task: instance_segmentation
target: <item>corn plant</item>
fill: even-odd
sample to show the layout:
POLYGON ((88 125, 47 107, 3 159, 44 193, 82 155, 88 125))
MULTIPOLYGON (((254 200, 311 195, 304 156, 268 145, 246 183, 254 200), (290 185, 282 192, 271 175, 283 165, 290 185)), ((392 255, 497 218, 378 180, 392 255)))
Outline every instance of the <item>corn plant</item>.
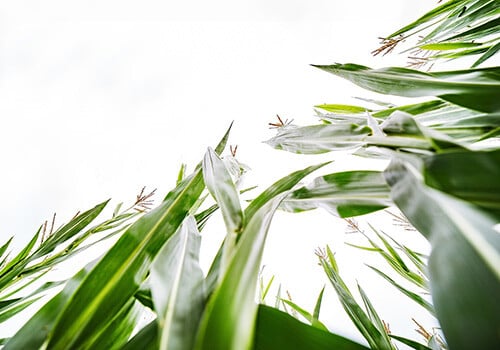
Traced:
MULTIPOLYGON (((472 68, 460 70, 423 72, 413 69, 396 67, 376 69, 354 64, 314 65, 372 92, 407 97, 429 97, 427 101, 400 106, 378 103, 374 106, 331 104, 317 105, 320 124, 278 128, 276 136, 266 142, 275 148, 301 154, 313 154, 344 150, 360 156, 389 159, 391 164, 383 171, 349 171, 320 176, 310 183, 295 190, 283 201, 282 208, 292 212, 323 208, 329 212, 345 218, 376 211, 395 204, 414 226, 432 245, 426 271, 432 296, 432 304, 420 299, 420 304, 437 315, 449 348, 454 349, 491 349, 500 347, 500 308, 496 298, 500 293, 500 237, 498 233, 500 190, 498 179, 500 175, 500 103, 500 67, 472 68)), ((431 31, 419 44, 421 49, 458 49, 446 57, 455 58, 471 54, 481 54, 474 67, 493 57, 498 50, 498 5, 493 1, 451 1, 441 5, 415 22, 391 35, 377 53, 390 50, 403 38, 393 39, 401 34, 412 35, 424 27, 431 31), (481 38, 486 40, 467 44, 464 40, 475 40, 481 38)), ((347 303, 348 291, 338 278, 332 254, 328 254, 320 259, 342 302, 347 303)), ((392 250, 384 251, 374 243, 370 242, 391 263, 396 272, 404 267, 392 250)), ((378 332, 362 332, 372 348, 391 348, 371 339, 378 332)), ((410 291, 404 290, 381 271, 374 271, 414 299, 418 299, 410 291)), ((357 327, 365 327, 363 319, 355 318, 357 327)), ((386 248, 391 246, 379 235, 386 248)), ((436 59, 446 56, 436 55, 429 58, 436 59)), ((411 275, 415 283, 418 275, 411 275)), ((419 344, 412 343, 415 348, 421 348, 419 344)))
MULTIPOLYGON (((320 292, 313 312, 306 311, 289 298, 277 297, 276 308, 256 303, 261 257, 273 215, 278 208, 294 212, 322 208, 345 219, 396 205, 433 247, 428 260, 379 233, 380 246, 372 239, 368 248, 376 250, 399 275, 432 294, 432 303, 402 287, 381 270, 373 271, 439 318, 447 344, 430 334, 426 345, 391 334, 361 286, 358 290, 363 304, 359 304, 340 276, 338 265, 330 249, 318 250, 319 261, 345 309, 372 349, 396 349, 395 340, 417 349, 447 347, 451 349, 498 348, 500 323, 500 238, 498 234, 500 191, 498 180, 500 173, 499 123, 500 69, 495 67, 436 72, 426 72, 405 68, 372 69, 354 63, 315 66, 378 93, 411 97, 433 97, 427 101, 400 106, 377 103, 373 107, 338 104, 317 105, 320 124, 298 127, 283 119, 273 125, 278 134, 267 142, 275 148, 306 155, 344 149, 361 156, 391 159, 385 171, 349 171, 319 176, 306 186, 299 182, 326 164, 313 165, 282 178, 244 205, 237 176, 247 168, 235 159, 235 149, 221 159, 229 137, 229 130, 214 149, 209 148, 190 176, 182 165, 176 185, 155 208, 150 210, 150 197, 142 192, 130 209, 117 208, 111 218, 89 227, 106 206, 107 201, 77 216, 57 230, 44 224, 25 248, 11 259, 8 255, 9 239, 0 248, 0 323, 22 312, 39 300, 46 301, 18 331, 2 341, 3 349, 367 349, 367 347, 333 333, 318 319, 324 290, 320 292), (89 262, 69 280, 42 282, 45 275, 56 265, 68 263, 70 257, 114 236, 116 240, 101 258, 89 262), (199 263, 200 245, 206 222, 217 213, 222 216, 226 234, 207 274, 203 273, 199 263), (401 249, 421 273, 410 270, 394 247, 401 249)), ((449 58, 481 53, 474 66, 488 62, 498 50, 498 12, 494 1, 449 1, 386 39, 380 52, 391 50, 405 36, 413 35, 424 27, 431 32, 419 44, 422 50, 450 50, 449 58)), ((262 283, 261 300, 269 292, 269 284, 262 283)), ((446 57, 438 54, 427 59, 446 57)))
POLYGON ((374 55, 390 53, 400 43, 415 35, 420 35, 417 44, 406 51, 410 51, 409 57, 409 65, 417 67, 421 67, 436 60, 453 59, 470 56, 477 57, 471 67, 477 67, 494 56, 500 49, 500 38, 499 34, 500 22, 500 13, 498 2, 494 0, 449 0, 424 15, 418 19, 384 38, 382 38, 381 46, 372 52, 374 55))

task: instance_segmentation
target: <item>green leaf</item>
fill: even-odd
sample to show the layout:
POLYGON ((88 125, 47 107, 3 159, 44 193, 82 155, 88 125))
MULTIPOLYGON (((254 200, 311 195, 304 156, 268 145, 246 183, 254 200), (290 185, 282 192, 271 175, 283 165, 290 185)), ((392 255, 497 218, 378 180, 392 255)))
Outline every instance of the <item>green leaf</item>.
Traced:
POLYGON ((414 301, 434 315, 435 312, 433 307, 432 304, 419 295, 403 287, 399 284, 397 283, 391 278, 386 274, 380 270, 372 266, 368 265, 367 266, 373 270, 381 276, 400 291, 414 301))
POLYGON ((0 290, 3 290, 7 286, 12 283, 15 279, 22 271, 29 262, 28 258, 36 243, 38 239, 41 229, 41 227, 33 237, 23 249, 11 260, 4 266, 0 272, 0 290))
POLYGON ((386 183, 383 173, 375 171, 350 171, 330 174, 319 177, 309 184, 294 191, 282 202, 280 208, 292 212, 297 212, 319 208, 323 208, 332 214, 341 217, 350 217, 360 215, 379 210, 391 205, 390 190, 386 183))
POLYGON ((321 330, 317 328, 307 325, 297 320, 291 316, 274 308, 259 304, 254 344, 253 349, 258 350, 292 349, 299 350, 320 350, 325 349, 348 350, 366 350, 366 347, 341 336, 321 330))
POLYGON ((416 350, 432 350, 432 349, 413 340, 391 334, 388 336, 416 350))
MULTIPOLYGON (((9 246, 13 239, 13 236, 11 236, 0 248, 0 258, 4 258, 3 259, 5 262, 5 258, 4 255, 9 246)), ((0 268, 2 268, 2 265, 4 264, 0 264, 0 268)))
MULTIPOLYGON (((104 327, 135 293, 147 275, 152 261, 165 242, 174 234, 197 201, 204 187, 200 165, 194 173, 181 182, 175 189, 168 194, 160 206, 143 216, 130 227, 100 261, 74 294, 59 317, 49 340, 48 347, 54 349, 65 349, 69 347, 84 347, 87 341, 97 329, 104 327)), ((226 142, 228 135, 229 129, 215 151, 221 152, 226 142)))
POLYGON ((275 197, 281 194, 290 190, 302 180, 306 176, 331 162, 326 162, 317 165, 311 166, 301 170, 296 171, 277 181, 263 192, 251 202, 245 210, 244 214, 247 220, 248 220, 264 205, 270 200, 275 197))
POLYGON ((495 348, 500 342, 500 305, 497 300, 500 293, 500 236, 494 228, 496 220, 470 204, 423 185, 417 170, 410 165, 398 160, 394 160, 386 171, 386 178, 391 187, 391 194, 394 201, 409 220, 431 243, 432 249, 429 259, 429 275, 434 307, 450 349, 495 348))
POLYGON ((252 343, 257 306, 255 302, 255 289, 248 286, 255 286, 259 271, 261 258, 265 241, 271 220, 277 207, 283 195, 270 200, 264 205, 252 216, 241 235, 234 256, 230 262, 226 272, 211 298, 206 308, 201 322, 196 341, 195 349, 249 349, 252 343))
POLYGON ((432 20, 441 16, 448 12, 452 11, 458 7, 462 6, 462 4, 467 3, 467 0, 450 0, 435 8, 408 25, 397 31, 388 36, 388 38, 393 38, 397 36, 408 32, 416 28, 428 24, 432 20))
POLYGON ((379 331, 384 337, 386 342, 390 344, 391 342, 386 330, 383 322, 379 316, 376 310, 366 294, 358 283, 358 289, 369 318, 373 324, 379 331))
POLYGON ((433 155, 425 160, 424 176, 426 184, 447 193, 468 201, 477 205, 488 211, 500 220, 500 150, 485 152, 475 152, 463 150, 464 151, 450 152, 433 155))
POLYGON ((335 150, 348 150, 357 148, 365 144, 364 138, 371 133, 371 129, 366 126, 359 126, 355 124, 340 124, 332 125, 317 125, 293 128, 284 128, 278 129, 277 135, 265 142, 272 147, 290 152, 301 154, 316 154, 323 153, 335 150))
MULTIPOLYGON (((255 302, 255 288, 248 288, 256 285, 260 267, 260 262, 268 229, 275 211, 285 194, 305 176, 326 164, 325 163, 294 172, 276 182, 254 199, 245 211, 246 223, 237 245, 233 256, 224 275, 220 277, 220 283, 214 291, 204 312, 198 333, 195 348, 200 349, 245 349, 251 347, 252 343, 257 306, 255 302)), ((207 277, 207 282, 213 279, 219 269, 213 268, 207 277)))
POLYGON ((338 267, 334 255, 327 245, 326 254, 322 254, 318 255, 321 265, 335 290, 344 309, 356 327, 369 344, 372 349, 394 349, 394 347, 388 338, 384 330, 382 333, 377 326, 363 310, 358 304, 352 295, 350 291, 340 276, 338 267))
POLYGON ((477 38, 481 38, 489 35, 493 35, 499 33, 500 23, 500 16, 480 25, 473 27, 466 31, 452 36, 445 39, 445 40, 449 41, 457 39, 464 40, 473 40, 477 38))
POLYGON ((222 256, 221 267, 222 271, 224 271, 234 251, 237 239, 243 227, 244 221, 244 216, 241 207, 238 192, 229 172, 226 167, 223 161, 217 156, 213 150, 209 148, 207 151, 203 160, 203 175, 207 188, 216 201, 221 210, 226 227, 227 234, 225 240, 222 256))
POLYGON ((391 68, 374 69, 354 64, 336 64, 325 66, 312 65, 318 68, 348 80, 361 87, 378 93, 410 97, 437 96, 455 104, 485 112, 500 112, 500 107, 500 81, 498 77, 500 73, 500 67, 426 73, 405 68, 389 67, 391 68))
POLYGON ((329 112, 336 113, 359 114, 357 113, 371 112, 371 110, 364 107, 356 106, 352 105, 336 104, 323 104, 322 105, 318 105, 314 106, 316 108, 320 108, 329 112))
POLYGON ((49 347, 56 349, 64 349, 70 346, 76 346, 83 347, 86 341, 95 330, 106 325, 111 319, 134 294, 146 276, 149 266, 163 244, 173 235, 198 199, 204 187, 200 169, 176 187, 170 194, 161 205, 141 218, 128 229, 97 265, 78 289, 59 318, 49 342, 49 347))
POLYGON ((156 320, 154 320, 141 329, 138 333, 125 344, 122 348, 122 350, 135 350, 139 349, 144 350, 157 350, 159 345, 158 334, 158 329, 157 325, 156 320))
POLYGON ((203 309, 205 298, 203 291, 203 273, 199 264, 199 253, 201 241, 201 236, 197 229, 196 221, 190 215, 179 229, 167 242, 157 255, 152 265, 150 277, 150 284, 160 332, 160 350, 171 349, 192 349, 194 340, 203 309))
POLYGON ((479 58, 475 61, 471 67, 474 68, 480 65, 490 58, 494 56, 499 50, 500 52, 500 42, 497 42, 496 44, 492 46, 479 58))
POLYGON ((8 306, 3 306, 0 310, 0 323, 10 319, 11 318, 15 315, 24 310, 40 299, 42 297, 34 297, 36 298, 25 299, 23 298, 19 300, 12 300, 12 303, 8 306))
POLYGON ((313 315, 313 321, 315 321, 319 320, 319 317, 321 306, 323 296, 325 287, 323 287, 320 292, 317 299, 314 310, 313 315))
POLYGON ((67 224, 62 227, 49 236, 40 246, 34 254, 31 260, 41 257, 51 252, 60 244, 69 240, 79 233, 95 219, 102 211, 109 201, 109 200, 101 203, 74 218, 67 224))
POLYGON ((57 317, 80 284, 94 266, 96 262, 92 262, 70 279, 62 291, 60 292, 48 302, 27 322, 23 326, 7 343, 3 349, 6 350, 13 350, 38 349, 42 347, 53 328, 57 317))
POLYGON ((99 334, 96 332, 93 340, 89 342, 88 349, 97 349, 116 350, 121 349, 127 342, 134 329, 135 328, 142 310, 141 309, 134 299, 131 299, 105 328, 99 334))
POLYGON ((326 331, 328 331, 328 328, 321 322, 317 319, 315 319, 313 315, 293 302, 289 300, 285 299, 280 300, 288 305, 299 314, 308 321, 310 322, 313 327, 326 331))
POLYGON ((421 45, 420 48, 426 50, 454 50, 463 48, 467 48, 480 46, 482 45, 481 43, 465 42, 446 42, 442 43, 430 44, 421 45))

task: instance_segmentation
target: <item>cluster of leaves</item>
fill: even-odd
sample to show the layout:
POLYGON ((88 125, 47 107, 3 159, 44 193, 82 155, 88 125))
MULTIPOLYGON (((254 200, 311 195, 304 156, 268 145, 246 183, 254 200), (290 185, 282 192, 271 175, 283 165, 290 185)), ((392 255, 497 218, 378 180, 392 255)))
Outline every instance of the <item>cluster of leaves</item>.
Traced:
POLYGON ((410 24, 382 39, 382 46, 372 52, 376 55, 381 53, 385 54, 392 51, 399 43, 414 35, 420 35, 417 45, 409 49, 411 53, 409 57, 411 66, 420 67, 437 60, 447 59, 447 60, 470 56, 480 56, 473 62, 472 67, 478 66, 494 56, 500 49, 500 37, 499 33, 500 23, 500 12, 497 0, 449 0, 410 24))
MULTIPOLYGON (((500 309, 496 299, 500 292, 500 237, 498 233, 500 190, 498 179, 500 175, 500 67, 474 68, 461 70, 424 72, 406 68, 372 69, 355 63, 315 66, 373 92, 406 97, 429 97, 426 101, 400 106, 369 100, 375 107, 358 105, 326 104, 316 106, 321 123, 309 126, 284 125, 267 143, 276 148, 300 154, 313 154, 347 150, 358 156, 389 159, 391 164, 383 171, 349 171, 324 175, 293 191, 281 204, 284 209, 293 212, 322 208, 335 215, 346 218, 376 211, 395 204, 418 231, 431 243, 432 251, 424 266, 418 255, 402 246, 397 247, 413 262, 423 275, 410 273, 401 258, 382 235, 378 235, 387 250, 383 250, 372 241, 370 247, 382 255, 396 272, 420 288, 429 288, 433 303, 404 288, 382 271, 372 268, 387 281, 437 317, 449 347, 453 349, 496 348, 500 345, 500 309)), ((466 50, 456 51, 453 58, 476 53, 483 53, 475 66, 494 56, 498 49, 498 5, 493 1, 455 1, 451 0, 430 12, 417 21, 390 36, 388 40, 404 33, 414 34, 421 27, 434 29, 421 41, 421 49, 466 48, 453 40, 487 38, 476 51, 466 50), (463 11, 472 12, 471 16, 462 16, 463 11)), ((363 291, 359 289, 366 311, 362 311, 341 279, 333 255, 328 250, 319 255, 320 261, 345 308, 372 348, 392 348, 363 291)), ((445 345, 429 335, 427 346, 402 338, 397 339, 417 349, 440 348, 445 345)))
MULTIPOLYGON (((221 159, 229 134, 229 130, 214 150, 208 149, 203 159, 187 177, 182 166, 176 185, 156 208, 149 211, 149 196, 141 193, 132 208, 115 210, 112 218, 88 228, 106 206, 107 201, 75 217, 69 223, 46 235, 43 226, 24 249, 12 259, 6 258, 10 239, 0 249, 0 322, 17 314, 45 295, 50 288, 60 286, 61 290, 51 298, 11 337, 3 340, 4 349, 296 349, 368 349, 362 345, 330 332, 319 319, 323 290, 319 294, 314 311, 310 313, 286 298, 278 297, 274 308, 255 303, 262 254, 272 218, 278 207, 293 212, 322 208, 345 219, 396 205, 416 229, 429 240, 432 250, 429 259, 376 231, 380 244, 368 239, 370 246, 359 248, 377 252, 412 288, 405 288, 380 269, 371 268, 392 285, 438 318, 448 345, 442 343, 437 335, 428 334, 426 345, 391 334, 362 288, 357 286, 362 302, 360 306, 341 277, 334 255, 329 248, 317 252, 320 263, 346 311, 372 349, 395 349, 394 339, 418 350, 448 346, 452 349, 496 348, 500 342, 500 307, 496 299, 500 293, 500 237, 497 229, 500 218, 500 186, 497 180, 500 174, 500 69, 496 67, 427 73, 404 68, 373 69, 355 64, 336 64, 317 67, 375 92, 410 97, 433 96, 428 101, 399 106, 378 103, 373 107, 332 104, 317 106, 321 124, 297 127, 286 121, 275 125, 278 134, 267 142, 275 148, 309 155, 344 149, 366 157, 377 157, 392 160, 385 171, 348 171, 320 176, 307 185, 299 185, 303 178, 326 164, 321 164, 297 171, 277 181, 242 208, 237 176, 246 169, 232 155, 221 159), (69 280, 50 282, 34 288, 51 269, 77 253, 111 237, 118 239, 103 256, 89 263, 69 280), (199 265, 200 242, 206 222, 218 210, 224 220, 226 235, 206 276, 199 265), (307 325, 278 308, 288 308, 307 320, 307 325), (142 318, 147 309, 153 319, 144 325, 142 318), (433 301, 420 297, 422 291, 431 293, 433 301)), ((457 43, 454 39, 473 40, 483 37, 481 63, 498 51, 497 27, 498 12, 493 1, 449 1, 388 39, 424 26, 435 28, 421 45, 457 43), (477 16, 463 17, 463 10, 477 16)), ((268 294, 270 283, 261 283, 261 300, 268 294)), ((467 54, 461 43, 456 53, 467 54)))
MULTIPOLYGON (((341 349, 366 349, 363 346, 344 338, 302 323, 285 313, 256 303, 255 295, 260 263, 268 229, 275 211, 286 194, 305 176, 323 165, 313 166, 293 173, 278 181, 258 196, 243 210, 235 183, 224 161, 218 155, 224 150, 229 130, 215 150, 210 149, 192 174, 186 177, 182 167, 177 186, 169 192, 161 204, 141 217, 131 225, 122 228, 119 239, 101 258, 88 264, 65 284, 64 288, 51 299, 15 334, 5 341, 4 349, 90 349, 135 349, 139 347, 149 349, 242 349, 246 348, 269 349, 298 346, 305 349, 313 342, 321 346, 337 346, 341 349), (206 221, 216 210, 220 210, 225 223, 227 234, 206 277, 202 272, 199 263, 201 232, 206 221), (205 188, 217 202, 203 210, 199 208, 206 198, 205 188), (150 309, 154 319, 145 325, 139 320, 145 309, 150 309), (294 337, 289 336, 289 329, 295 329, 294 337)), ((75 226, 78 217, 70 222, 75 231, 84 232, 79 239, 88 234, 82 229, 104 208, 104 203, 83 215, 90 219, 75 226)), ((98 226, 100 231, 118 223, 116 217, 98 226)), ((49 237, 60 237, 58 231, 49 237)))

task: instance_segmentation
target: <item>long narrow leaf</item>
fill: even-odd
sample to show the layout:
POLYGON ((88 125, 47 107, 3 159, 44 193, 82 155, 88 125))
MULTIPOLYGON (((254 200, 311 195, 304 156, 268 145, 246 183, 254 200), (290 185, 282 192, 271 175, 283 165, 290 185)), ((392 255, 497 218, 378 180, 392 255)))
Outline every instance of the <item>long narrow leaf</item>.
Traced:
POLYGON ((173 349, 191 349, 203 309, 205 297, 203 289, 204 276, 199 263, 199 254, 201 239, 194 217, 190 216, 185 221, 180 229, 165 245, 158 254, 152 266, 150 278, 151 289, 160 331, 160 350, 173 349))
POLYGON ((379 69, 372 69, 364 66, 353 64, 336 64, 327 66, 313 65, 316 67, 338 76, 349 80, 355 84, 372 91, 380 93, 408 97, 437 96, 443 99, 465 107, 487 112, 500 112, 500 101, 498 97, 500 93, 500 83, 498 79, 500 72, 500 67, 442 72, 425 73, 411 69, 394 67, 379 69))
POLYGON ((381 172, 373 171, 351 171, 329 174, 317 178, 311 183, 292 192, 281 204, 282 209, 293 212, 297 212, 319 208, 323 208, 332 214, 341 217, 349 217, 366 214, 375 211, 379 210, 391 205, 390 190, 381 172))
POLYGON ((203 316, 197 338, 195 349, 249 349, 252 345, 255 318, 257 313, 257 305, 255 301, 255 288, 249 287, 256 285, 262 255, 265 241, 271 220, 283 196, 278 196, 271 200, 257 211, 248 222, 243 232, 234 255, 220 284, 212 296, 203 316))
POLYGON ((488 215, 467 203, 423 185, 414 167, 395 159, 386 172, 386 177, 392 188, 391 193, 396 204, 415 227, 428 238, 432 246, 432 250, 429 260, 430 282, 434 306, 448 344, 452 349, 495 348, 500 342, 500 305, 497 300, 500 293, 500 236, 494 228, 497 222, 488 215))
MULTIPOLYGON (((200 166, 194 173, 183 181, 172 191, 168 194, 161 205, 144 216, 129 228, 102 259, 77 290, 59 317, 49 340, 48 348, 57 349, 65 349, 73 346, 78 347, 83 346, 95 331, 109 323, 113 317, 135 293, 147 275, 151 262, 166 241, 174 234, 197 201, 204 187, 200 166)), ((219 146, 226 144, 227 132, 219 146)))
POLYGON ((52 330, 57 317, 80 284, 94 266, 94 262, 88 264, 85 268, 78 272, 73 278, 69 280, 64 289, 43 306, 7 343, 3 349, 8 350, 40 349, 46 340, 47 336, 52 330))

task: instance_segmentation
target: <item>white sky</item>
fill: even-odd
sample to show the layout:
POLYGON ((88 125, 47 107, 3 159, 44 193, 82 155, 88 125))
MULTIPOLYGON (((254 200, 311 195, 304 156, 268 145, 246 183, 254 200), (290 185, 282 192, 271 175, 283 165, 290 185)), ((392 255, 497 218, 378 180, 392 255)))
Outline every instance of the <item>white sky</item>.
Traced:
MULTIPOLYGON (((239 145, 238 158, 253 169, 247 176, 246 185, 259 185, 261 189, 292 171, 317 162, 325 157, 302 157, 273 150, 261 142, 274 134, 266 126, 278 114, 299 124, 314 123, 312 105, 323 103, 350 103, 352 96, 373 96, 338 78, 310 67, 311 63, 353 62, 378 67, 406 63, 403 55, 372 58, 369 52, 378 46, 377 37, 389 34, 435 5, 436 1, 423 0, 340 1, 336 0, 308 1, 142 1, 88 1, 84 2, 54 1, 21 1, 0 3, 0 111, 3 124, 0 130, 1 170, 0 243, 15 233, 17 248, 34 233, 40 223, 57 212, 59 223, 107 198, 113 198, 112 206, 121 201, 132 202, 140 187, 158 188, 158 200, 173 186, 179 165, 184 162, 192 167, 201 159, 207 147, 216 143, 231 121, 235 121, 230 143, 239 145)), ((313 251, 319 245, 331 244, 337 252, 344 275, 358 278, 397 334, 415 337, 409 316, 425 317, 423 313, 403 313, 393 300, 404 300, 372 274, 359 274, 365 257, 343 247, 345 224, 323 212, 304 215, 278 214, 271 231, 265 257, 266 273, 275 275, 298 304, 311 309, 319 289, 328 282, 317 266, 313 251)), ((323 309, 325 322, 333 328, 359 339, 340 310, 332 289, 328 289, 323 309)), ((331 169, 362 168, 372 166, 339 160, 331 169)), ((207 262, 211 253, 205 253, 207 262)))

